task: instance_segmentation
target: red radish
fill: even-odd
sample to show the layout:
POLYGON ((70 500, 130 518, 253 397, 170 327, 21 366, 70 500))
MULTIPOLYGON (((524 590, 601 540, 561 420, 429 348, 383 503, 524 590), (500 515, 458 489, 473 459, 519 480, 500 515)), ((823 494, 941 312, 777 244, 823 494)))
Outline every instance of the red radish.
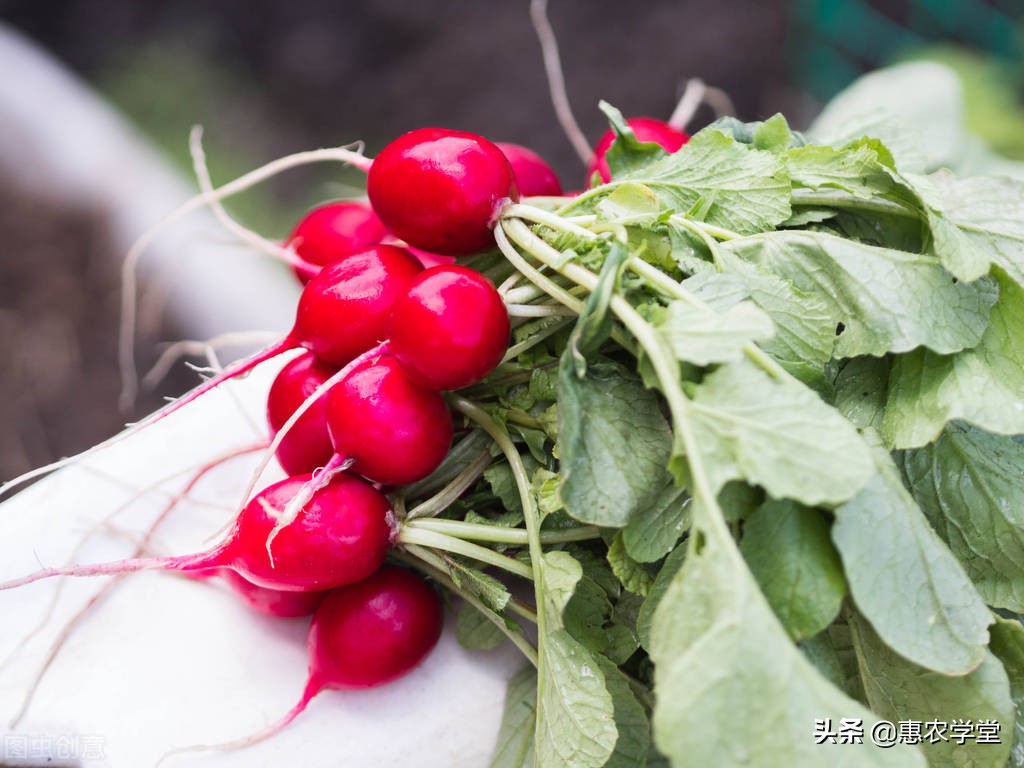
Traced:
POLYGON ((446 255, 468 255, 494 247, 493 227, 500 208, 506 200, 518 201, 519 196, 512 167, 500 149, 485 138, 468 132, 437 128, 422 128, 404 134, 387 145, 373 161, 367 179, 368 196, 375 211, 388 229, 411 246, 446 255))
POLYGON ((443 624, 442 606, 437 594, 419 575, 405 569, 387 565, 362 581, 331 591, 314 614, 307 640, 309 660, 307 681, 299 701, 281 720, 260 732, 244 739, 217 745, 204 745, 174 750, 165 755, 161 762, 172 755, 196 751, 215 750, 226 751, 248 747, 274 736, 291 723, 320 691, 363 689, 382 685, 404 676, 424 661, 439 640, 443 624))
POLYGON ((435 390, 457 389, 480 381, 500 362, 508 346, 510 330, 509 316, 501 297, 490 281, 477 271, 452 264, 423 271, 392 306, 388 329, 391 354, 399 360, 411 379, 420 385, 435 390))
POLYGON ((396 358, 383 354, 358 366, 327 393, 327 422, 335 451, 340 456, 354 461, 353 470, 373 481, 386 485, 397 485, 413 482, 429 475, 444 459, 453 435, 452 419, 444 399, 438 392, 423 388, 412 382, 396 358))
POLYGON ((386 683, 401 677, 423 661, 440 637, 443 616, 440 601, 432 588, 417 574, 399 567, 383 567, 367 579, 330 592, 314 616, 309 635, 310 683, 307 690, 368 688, 386 683))
POLYGON ((289 591, 272 589, 256 585, 249 581, 232 569, 220 569, 217 574, 253 609, 264 614, 281 618, 296 618, 313 614, 328 593, 327 591, 289 591))
POLYGON ((271 556, 266 542, 287 504, 311 479, 310 474, 291 477, 270 486, 259 493, 245 506, 225 540, 208 551, 177 557, 127 559, 108 563, 42 570, 28 576, 0 584, 1 591, 53 576, 82 576, 115 574, 152 569, 192 572, 213 568, 231 568, 254 584, 272 589, 302 591, 323 590, 355 582, 376 571, 384 561, 393 534, 394 518, 389 502, 382 493, 364 481, 350 475, 337 474, 298 511, 297 518, 277 531, 271 556))
POLYGON ((371 348, 385 338, 388 313, 394 300, 403 293, 423 267, 407 250, 391 245, 378 245, 326 267, 307 284, 300 297, 294 327, 290 335, 293 346, 303 346, 322 360, 338 365, 344 365, 359 354, 371 348))
POLYGON ((548 163, 538 154, 527 148, 516 144, 499 142, 497 145, 509 161, 513 169, 518 189, 522 197, 539 196, 559 196, 563 194, 562 187, 555 173, 548 163))
MULTIPOLYGON (((680 149, 690 138, 688 134, 658 119, 646 117, 627 118, 627 123, 632 129, 638 141, 658 144, 668 152, 673 153, 680 149)), ((594 158, 588 168, 587 175, 588 182, 596 171, 603 182, 610 181, 611 173, 605 156, 617 137, 610 128, 600 139, 594 149, 594 158)))
MULTIPOLYGON (((307 352, 292 360, 283 367, 270 387, 267 399, 267 419, 272 432, 276 434, 300 405, 337 371, 337 367, 324 363, 311 353, 307 352)), ((333 449, 326 424, 326 398, 320 398, 301 416, 284 437, 276 451, 276 456, 281 466, 288 475, 309 473, 325 465, 333 455, 333 449)))
POLYGON ((296 266, 295 271, 297 276, 304 284, 319 271, 319 267, 333 263, 345 255, 359 251, 381 242, 386 234, 385 228, 369 205, 358 201, 341 201, 318 206, 307 213, 296 226, 286 242, 308 266, 296 266))

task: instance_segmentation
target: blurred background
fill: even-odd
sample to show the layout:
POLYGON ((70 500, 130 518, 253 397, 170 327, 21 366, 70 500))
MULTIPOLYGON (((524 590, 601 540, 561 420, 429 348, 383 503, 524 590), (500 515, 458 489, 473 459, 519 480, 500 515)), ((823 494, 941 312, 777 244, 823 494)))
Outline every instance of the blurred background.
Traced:
MULTIPOLYGON (((415 127, 440 124, 530 146, 549 160, 569 190, 583 185, 583 169, 555 120, 528 1, 484 3, 467 0, 294 0, 288 3, 253 0, 137 2, 130 0, 0 0, 0 261, 0 480, 92 444, 196 382, 196 375, 181 365, 126 414, 118 411, 117 335, 120 262, 130 242, 194 189, 187 141, 191 125, 201 124, 213 182, 221 183, 283 154, 363 140, 371 155, 392 137, 415 127), (85 106, 114 110, 114 124, 62 103, 69 82, 85 106), (54 89, 31 73, 53 67, 71 77, 54 89), (102 151, 90 149, 104 131, 117 139, 102 151), (107 187, 126 190, 115 199, 102 193, 107 187)), ((634 5, 611 0, 550 0, 549 16, 560 43, 569 97, 585 134, 594 141, 607 126, 596 105, 602 97, 628 114, 667 118, 691 76, 726 91, 744 121, 783 112, 795 127, 804 127, 825 101, 863 72, 905 58, 934 58, 954 66, 963 81, 968 125, 1006 156, 1024 159, 1024 0, 648 0, 634 5)), ((276 296, 274 313, 223 315, 196 290, 167 291, 165 272, 150 272, 142 297, 137 351, 142 369, 153 362, 159 343, 209 332, 220 322, 252 323, 257 328, 287 328, 291 287, 276 296)), ((360 174, 333 166, 290 171, 228 202, 230 213, 268 237, 282 238, 306 208, 326 199, 360 194, 360 174)), ((224 232, 207 230, 164 244, 164 251, 242 251, 224 232)), ((214 280, 213 289, 246 305, 244 269, 231 280, 214 280)), ((285 270, 263 264, 282 285, 291 279, 285 270)), ((697 113, 693 129, 712 119, 708 110, 697 113)))

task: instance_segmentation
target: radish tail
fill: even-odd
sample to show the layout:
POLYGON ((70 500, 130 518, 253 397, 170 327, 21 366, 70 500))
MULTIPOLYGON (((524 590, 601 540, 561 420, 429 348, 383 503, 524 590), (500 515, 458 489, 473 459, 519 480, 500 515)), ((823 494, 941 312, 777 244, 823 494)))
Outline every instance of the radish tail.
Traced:
POLYGON ((176 557, 151 558, 153 557, 133 558, 105 563, 92 564, 61 568, 42 569, 26 576, 0 583, 0 591, 11 589, 45 579, 60 576, 71 576, 76 577, 125 574, 146 570, 162 569, 166 570, 187 571, 213 567, 222 567, 221 558, 224 552, 224 546, 206 552, 176 557))
POLYGON ((24 484, 31 480, 61 468, 119 442, 146 427, 156 423, 228 380, 248 372, 264 362, 282 353, 299 346, 287 335, 284 339, 228 366, 221 374, 204 382, 194 389, 138 422, 130 425, 125 429, 102 442, 80 453, 31 470, 0 485, 0 499, 11 490, 24 484))
POLYGON ((289 725, 294 719, 306 709, 309 703, 323 688, 322 684, 314 678, 310 678, 298 702, 277 722, 256 733, 244 738, 212 745, 196 745, 174 749, 164 754, 157 762, 155 768, 159 768, 172 756, 187 753, 207 751, 232 751, 246 748, 255 745, 272 737, 289 725))

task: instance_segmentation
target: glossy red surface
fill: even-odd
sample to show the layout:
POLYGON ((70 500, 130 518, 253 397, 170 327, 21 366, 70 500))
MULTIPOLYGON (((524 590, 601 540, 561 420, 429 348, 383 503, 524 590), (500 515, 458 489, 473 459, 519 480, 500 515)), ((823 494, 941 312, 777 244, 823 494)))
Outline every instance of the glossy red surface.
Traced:
POLYGON ((398 485, 416 481, 430 474, 444 459, 453 435, 452 419, 444 399, 438 392, 420 387, 411 380, 394 357, 385 354, 358 367, 329 392, 327 421, 335 451, 340 455, 354 460, 353 470, 373 481, 387 485, 398 485))
POLYGON ((488 279, 474 270, 456 265, 426 269, 393 304, 389 325, 390 351, 401 363, 411 378, 421 385, 436 390, 458 389, 481 380, 499 363, 508 346, 510 331, 509 317, 501 297, 488 279))
POLYGON ((435 646, 441 634, 443 615, 440 601, 433 589, 419 576, 411 571, 395 567, 384 567, 365 580, 331 592, 314 615, 308 638, 311 683, 314 687, 344 689, 368 688, 389 682, 405 674, 421 663, 435 646))
POLYGON ((367 189, 372 206, 388 229, 411 246, 443 255, 467 255, 494 247, 493 230, 494 219, 504 199, 518 200, 519 196, 512 167, 498 147, 482 137, 466 132, 435 128, 422 128, 402 135, 386 146, 375 158, 368 174, 367 189))

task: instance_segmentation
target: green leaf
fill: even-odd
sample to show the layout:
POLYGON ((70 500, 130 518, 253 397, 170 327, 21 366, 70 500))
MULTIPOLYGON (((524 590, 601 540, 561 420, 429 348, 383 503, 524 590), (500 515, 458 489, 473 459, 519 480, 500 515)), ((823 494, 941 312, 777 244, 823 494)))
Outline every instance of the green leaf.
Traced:
POLYGON ((758 149, 763 149, 778 153, 792 147, 800 146, 806 143, 805 138, 800 134, 791 130, 784 116, 779 113, 764 121, 744 122, 732 116, 724 116, 717 119, 707 128, 718 131, 742 143, 752 145, 758 149))
POLYGON ((651 189, 641 184, 633 183, 624 183, 616 186, 613 191, 599 200, 595 207, 596 212, 603 221, 622 223, 651 225, 663 212, 658 198, 651 189))
POLYGON ((472 605, 464 604, 459 610, 456 616, 456 636, 460 644, 465 648, 473 650, 492 650, 501 644, 505 639, 504 633, 488 618, 472 605))
POLYGON ((695 442, 701 446, 704 466, 714 493, 729 480, 742 478, 753 484, 760 484, 773 497, 795 499, 809 505, 840 503, 853 496, 871 476, 873 469, 870 451, 854 428, 811 390, 793 380, 777 381, 745 360, 723 366, 705 378, 696 389, 692 402, 692 426, 695 442))
POLYGON ((689 498, 685 488, 669 482, 652 504, 633 517, 622 531, 624 545, 627 553, 636 561, 649 563, 659 560, 671 551, 689 525, 689 514, 688 510, 689 498))
POLYGON ((989 321, 990 310, 997 298, 994 284, 986 279, 971 284, 955 281, 934 258, 891 249, 874 247, 820 232, 782 231, 729 241, 720 247, 746 260, 761 265, 822 300, 844 326, 836 342, 836 356, 847 357, 908 351, 922 345, 941 353, 952 353, 977 344, 989 321))
POLYGON ((618 739, 613 700, 606 687, 604 675, 590 652, 563 629, 556 629, 545 634, 543 649, 544 672, 539 691, 540 712, 537 723, 536 768, 598 768, 604 765, 612 754, 618 739))
POLYGON ((693 212, 699 220, 743 234, 752 234, 773 229, 790 215, 790 182, 782 160, 776 154, 751 148, 715 130, 705 129, 692 137, 680 150, 624 175, 615 181, 634 181, 650 188, 667 208, 682 214, 693 212))
POLYGON ((929 62, 911 62, 884 68, 861 77, 834 98, 813 123, 808 132, 817 141, 837 146, 865 136, 881 139, 890 150, 901 170, 921 172, 955 164, 966 144, 961 87, 955 74, 945 66, 929 62))
POLYGON ((892 189, 894 183, 887 169, 879 159, 879 144, 874 141, 862 139, 838 149, 819 145, 809 145, 789 150, 786 161, 794 186, 812 189, 838 189, 863 198, 870 198, 877 195, 883 195, 892 189))
POLYGON ((858 357, 845 361, 834 382, 834 404, 838 411, 858 428, 882 431, 890 367, 890 361, 886 358, 858 357))
POLYGON ((639 648, 639 638, 637 628, 639 612, 645 599, 638 594, 623 590, 613 607, 611 615, 611 623, 606 629, 608 640, 603 655, 618 665, 624 665, 639 648))
POLYGON ((507 462, 501 462, 487 467, 483 474, 484 479, 488 482, 494 495, 501 501, 506 510, 522 514, 522 504, 512 471, 507 462))
MULTIPOLYGON (((1003 619, 997 616, 991 631, 990 651, 1002 662, 1009 679, 1011 696, 1016 709, 1016 715, 1013 730, 1013 744, 1008 765, 1012 768, 1021 768, 1024 764, 1024 628, 1018 620, 1003 619)), ((1004 731, 1003 738, 1008 740, 1010 735, 1004 731)))
POLYGON ((900 463, 910 491, 934 528, 958 558, 987 604, 1024 613, 1024 450, 1024 446, 1009 437, 989 434, 973 427, 950 424, 935 443, 903 454, 900 463))
POLYGON ((684 565, 671 582, 657 608, 651 638, 651 656, 655 664, 655 691, 657 699, 653 720, 655 740, 660 751, 667 755, 675 768, 742 765, 749 768, 791 766, 832 768, 836 766, 923 768, 924 762, 916 750, 899 746, 887 751, 873 746, 868 739, 862 744, 816 744, 811 732, 816 719, 860 718, 870 723, 872 714, 828 683, 792 644, 748 571, 722 520, 695 498, 694 527, 684 565))
POLYGON ((958 179, 948 172, 940 172, 925 178, 911 177, 930 207, 941 214, 941 220, 946 223, 940 234, 950 240, 949 246, 941 256, 952 261, 964 271, 982 273, 990 260, 998 265, 1020 286, 1024 287, 1024 180, 1005 178, 984 178, 958 179))
POLYGON ((984 658, 990 614, 962 567, 929 524, 903 484, 898 471, 886 451, 877 447, 874 453, 878 469, 873 478, 855 498, 836 509, 832 535, 844 565, 850 592, 857 606, 888 646, 898 653, 925 668, 951 675, 963 674, 975 668, 984 658))
POLYGON ((807 638, 799 643, 800 648, 808 659, 823 676, 852 699, 867 705, 851 631, 846 621, 840 616, 830 627, 811 638, 807 638))
POLYGON ((931 249, 946 269, 962 281, 973 281, 989 272, 992 248, 984 235, 972 236, 972 225, 965 223, 963 228, 959 225, 957 207, 964 202, 958 198, 957 182, 947 170, 928 176, 908 174, 904 178, 914 189, 926 214, 932 238, 931 249))
POLYGON ((745 521, 740 550, 767 601, 792 638, 798 640, 814 636, 828 626, 839 613, 847 589, 839 557, 829 537, 829 526, 820 513, 789 501, 769 501, 745 521))
POLYGON ((534 768, 533 749, 537 693, 537 676, 534 667, 526 667, 511 679, 506 690, 505 702, 494 753, 488 768, 534 768))
POLYGON ((678 359, 703 366, 713 363, 726 362, 738 359, 743 353, 743 348, 752 341, 772 338, 775 332, 774 324, 769 316, 751 301, 741 301, 722 311, 715 311, 679 300, 668 303, 663 319, 656 326, 678 359))
POLYGON ((587 360, 595 354, 612 331, 613 319, 609 311, 610 302, 616 290, 629 255, 628 250, 620 243, 614 242, 603 264, 597 285, 590 294, 582 311, 570 335, 567 348, 562 356, 571 355, 576 375, 581 378, 586 374, 587 360))
POLYGON ((640 609, 637 620, 637 632, 641 646, 650 651, 651 647, 651 628, 657 608, 666 591, 683 565, 688 547, 687 541, 680 544, 669 554, 658 573, 640 609))
POLYGON ((751 300, 770 316, 776 328, 775 336, 759 344, 764 350, 783 363, 805 363, 820 368, 831 358, 835 340, 835 331, 838 319, 826 302, 809 292, 798 289, 792 282, 756 265, 744 261, 728 251, 720 251, 719 262, 723 270, 723 277, 727 275, 741 282, 749 293, 751 300))
POLYGON ((645 763, 650 741, 650 726, 646 712, 633 693, 628 679, 617 666, 600 655, 595 659, 605 677, 607 686, 613 700, 615 721, 618 735, 613 754, 603 768, 634 768, 645 763))
POLYGON ((511 596, 506 586, 496 578, 478 569, 466 565, 451 557, 448 561, 450 573, 459 585, 463 585, 486 605, 495 611, 500 613, 506 606, 511 596))
POLYGON ((545 610, 549 624, 554 627, 563 627, 563 612, 574 594, 577 585, 583 574, 583 569, 579 561, 568 552, 558 550, 545 553, 541 570, 544 589, 545 610))
POLYGON ((653 582, 652 576, 636 561, 632 559, 626 550, 623 540, 623 534, 620 530, 613 539, 608 549, 607 558, 614 574, 622 584, 625 589, 642 596, 647 595, 653 582))
POLYGON ((765 121, 754 124, 751 144, 756 148, 778 153, 793 147, 802 145, 805 141, 790 129, 787 121, 782 114, 777 113, 765 121))
POLYGON ((878 716, 894 723, 901 721, 940 722, 998 720, 1004 735, 1000 744, 979 744, 969 737, 960 745, 953 739, 931 743, 927 738, 921 746, 931 768, 1003 768, 1010 753, 1010 743, 1006 736, 1013 728, 1015 710, 1006 671, 994 655, 986 652, 979 666, 967 675, 949 676, 923 668, 903 658, 886 645, 863 617, 852 616, 850 621, 869 703, 878 716))
POLYGON ((606 592, 592 579, 583 574, 576 584, 574 593, 562 612, 562 623, 571 636, 593 653, 603 653, 607 648, 609 640, 606 627, 612 608, 606 592))
POLYGON ((641 170, 668 153, 656 142, 640 142, 620 111, 603 100, 598 105, 608 118, 610 125, 617 137, 605 155, 612 177, 615 178, 631 171, 641 170))
POLYGON ((612 697, 605 685, 605 679, 591 652, 571 635, 563 623, 563 616, 571 602, 583 572, 579 563, 566 551, 553 551, 545 554, 538 568, 544 602, 545 625, 543 634, 539 639, 539 689, 535 747, 537 768, 600 768, 612 754, 617 738, 612 697))
POLYGON ((943 356, 920 350, 895 358, 890 375, 883 433, 889 446, 897 448, 916 448, 933 441, 948 421, 963 420, 996 434, 1024 434, 1024 326, 1024 288, 996 270, 1000 293, 999 302, 993 307, 989 324, 979 345, 955 355, 943 356))
POLYGON ((560 373, 558 450, 562 481, 560 496, 569 514, 579 521, 605 526, 622 527, 639 511, 651 504, 667 482, 666 466, 671 452, 672 436, 667 422, 661 413, 657 395, 644 387, 638 378, 616 365, 601 363, 590 364, 586 378, 577 377, 571 356, 567 352, 562 359, 560 373))

